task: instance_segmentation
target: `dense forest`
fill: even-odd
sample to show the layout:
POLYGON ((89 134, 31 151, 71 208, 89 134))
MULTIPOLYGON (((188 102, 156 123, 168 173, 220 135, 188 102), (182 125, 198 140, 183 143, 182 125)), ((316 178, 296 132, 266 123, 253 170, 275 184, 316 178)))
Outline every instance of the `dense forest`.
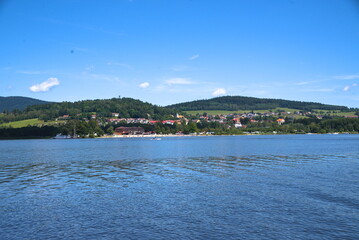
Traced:
POLYGON ((79 119, 88 118, 95 113, 97 117, 105 117, 103 118, 111 117, 111 113, 119 113, 120 118, 149 118, 157 120, 162 120, 170 117, 176 114, 176 110, 171 108, 161 107, 145 102, 130 98, 111 98, 113 99, 95 100, 87 100, 75 102, 66 102, 46 104, 30 106, 23 111, 15 110, 13 112, 0 116, 0 122, 8 122, 26 119, 36 118, 47 121, 55 119, 64 115, 69 115, 70 119, 77 118, 79 119))
POLYGON ((167 107, 176 108, 183 111, 198 110, 227 110, 231 111, 244 110, 266 110, 278 108, 289 108, 301 110, 306 111, 311 111, 315 109, 322 110, 334 110, 347 111, 351 110, 347 107, 343 106, 328 105, 319 103, 309 102, 294 101, 278 99, 271 99, 237 96, 226 96, 222 97, 219 97, 206 100, 199 100, 188 102, 176 104, 167 107))
POLYGON ((14 97, 0 97, 0 112, 4 112, 5 111, 10 112, 16 109, 20 110, 24 110, 27 107, 33 105, 50 104, 50 102, 40 100, 26 97, 12 96, 14 97))
POLYGON ((60 131, 61 131, 59 126, 47 126, 41 127, 31 126, 27 126, 29 127, 17 128, 0 128, 0 139, 30 139, 35 138, 33 139, 40 138, 49 138, 54 136, 60 131))

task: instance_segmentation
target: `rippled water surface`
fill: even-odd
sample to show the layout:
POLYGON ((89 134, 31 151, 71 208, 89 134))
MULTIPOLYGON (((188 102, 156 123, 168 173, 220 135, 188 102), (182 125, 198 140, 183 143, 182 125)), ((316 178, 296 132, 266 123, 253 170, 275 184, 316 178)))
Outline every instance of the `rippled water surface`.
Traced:
POLYGON ((7 239, 359 239, 359 135, 290 135, 284 136, 175 137, 164 138, 160 141, 152 141, 146 138, 111 139, 39 140, 0 141, 0 239, 7 239))

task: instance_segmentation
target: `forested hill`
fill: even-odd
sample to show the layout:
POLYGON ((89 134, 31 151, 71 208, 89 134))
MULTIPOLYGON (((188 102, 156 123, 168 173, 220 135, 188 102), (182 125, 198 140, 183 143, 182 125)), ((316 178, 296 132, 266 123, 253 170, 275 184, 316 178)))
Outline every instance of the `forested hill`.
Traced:
POLYGON ((237 96, 226 96, 222 97, 219 97, 206 100, 199 100, 188 102, 176 104, 167 107, 176 108, 183 111, 200 110, 226 110, 230 111, 245 110, 266 110, 278 108, 289 108, 301 110, 310 111, 314 109, 327 110, 334 110, 349 111, 348 107, 322 104, 321 103, 309 102, 294 101, 278 99, 270 99, 249 97, 237 96))
POLYGON ((12 111, 16 109, 20 110, 24 110, 27 107, 33 105, 49 104, 50 102, 40 100, 32 98, 16 96, 12 96, 10 97, 0 97, 0 112, 8 111, 12 111))
POLYGON ((41 105, 31 106, 22 112, 23 118, 39 118, 44 120, 48 120, 56 118, 60 116, 67 115, 71 117, 87 117, 92 114, 96 114, 99 117, 111 117, 113 113, 119 113, 120 118, 145 118, 160 119, 168 117, 170 115, 175 115, 176 111, 170 108, 161 107, 142 101, 130 98, 114 98, 110 99, 87 100, 75 102, 65 102, 41 105))

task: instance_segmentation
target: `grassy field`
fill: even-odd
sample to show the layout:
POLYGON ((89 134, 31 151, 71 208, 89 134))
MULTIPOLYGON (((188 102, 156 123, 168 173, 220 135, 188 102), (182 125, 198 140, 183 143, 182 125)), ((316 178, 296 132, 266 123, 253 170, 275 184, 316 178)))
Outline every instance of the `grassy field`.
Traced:
MULTIPOLYGON (((210 115, 219 115, 223 114, 223 115, 227 114, 236 113, 248 113, 252 111, 250 110, 239 110, 235 111, 219 110, 196 110, 194 111, 183 111, 187 114, 194 115, 198 114, 197 113, 201 115, 204 113, 206 113, 210 115)), ((281 108, 277 108, 275 109, 271 109, 271 111, 275 112, 279 110, 282 110, 286 112, 290 112, 292 113, 296 111, 300 111, 297 109, 281 108)), ((255 113, 264 113, 269 112, 269 110, 254 110, 255 113)))
POLYGON ((233 111, 217 110, 196 110, 194 111, 183 111, 187 114, 192 115, 196 115, 197 113, 201 115, 204 113, 206 113, 210 115, 218 115, 225 114, 238 113, 242 113, 244 112, 233 111))
POLYGON ((36 118, 32 119, 30 119, 18 121, 16 121, 8 123, 1 124, 0 127, 7 127, 20 128, 30 126, 38 126, 47 125, 47 126, 51 125, 55 125, 63 123, 65 121, 53 121, 45 122, 36 118))
POLYGON ((355 112, 340 112, 336 113, 329 113, 330 115, 335 116, 355 116, 355 112))

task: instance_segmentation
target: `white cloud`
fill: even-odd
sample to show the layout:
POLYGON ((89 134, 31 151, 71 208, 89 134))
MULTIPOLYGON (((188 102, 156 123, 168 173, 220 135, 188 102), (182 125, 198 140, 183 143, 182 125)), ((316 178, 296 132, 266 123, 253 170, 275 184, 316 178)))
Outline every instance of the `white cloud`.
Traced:
POLYGON ((39 84, 34 85, 29 88, 32 92, 44 92, 48 91, 53 87, 60 84, 60 83, 57 78, 48 78, 48 80, 43 82, 39 84))
POLYGON ((192 82, 190 78, 172 78, 167 80, 164 82, 168 85, 185 85, 194 84, 194 82, 192 82))
POLYGON ((192 56, 188 59, 190 60, 194 60, 198 58, 199 58, 199 54, 197 54, 192 56))
POLYGON ((343 91, 348 91, 350 88, 350 86, 345 86, 343 89, 343 91))
POLYGON ((359 85, 355 83, 354 84, 345 86, 343 89, 343 91, 349 91, 352 87, 356 87, 359 85))
POLYGON ((138 87, 142 88, 146 88, 150 86, 149 82, 144 82, 138 85, 140 86, 138 87))
POLYGON ((216 96, 225 95, 227 93, 225 89, 223 88, 220 88, 216 89, 213 93, 212 91, 212 96, 216 96))
POLYGON ((359 79, 359 75, 343 75, 339 76, 335 76, 332 78, 336 79, 343 80, 348 80, 359 79))

